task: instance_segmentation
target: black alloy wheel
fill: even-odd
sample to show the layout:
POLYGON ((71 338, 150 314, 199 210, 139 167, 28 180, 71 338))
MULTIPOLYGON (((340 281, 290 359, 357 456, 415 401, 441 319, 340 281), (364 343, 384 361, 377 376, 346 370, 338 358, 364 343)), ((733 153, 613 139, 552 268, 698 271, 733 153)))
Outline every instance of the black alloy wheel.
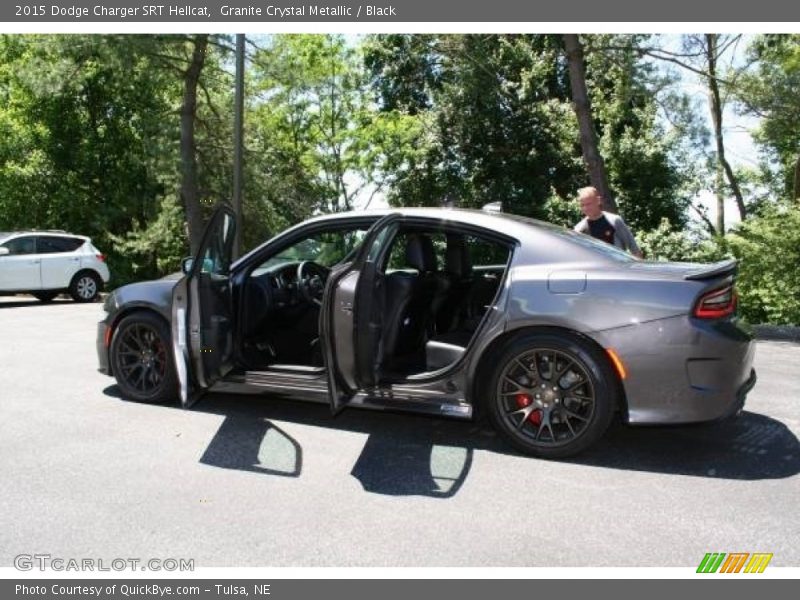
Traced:
POLYGON ((545 458, 564 458, 581 452, 597 441, 605 432, 610 424, 618 397, 618 384, 604 354, 576 337, 548 334, 528 334, 515 337, 502 348, 491 381, 489 414, 494 425, 513 446, 525 453, 545 458))
POLYGON ((147 402, 162 402, 174 399, 177 395, 177 379, 175 372, 170 337, 166 324, 158 316, 148 313, 136 313, 125 318, 120 322, 113 335, 111 347, 111 360, 113 373, 125 397, 136 401, 147 402))

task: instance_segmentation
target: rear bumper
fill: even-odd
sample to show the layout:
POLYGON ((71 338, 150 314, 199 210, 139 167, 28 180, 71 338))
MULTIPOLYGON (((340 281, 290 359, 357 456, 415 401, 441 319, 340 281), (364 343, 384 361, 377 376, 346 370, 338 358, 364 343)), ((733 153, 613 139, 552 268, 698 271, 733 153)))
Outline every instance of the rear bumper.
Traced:
POLYGON ((756 378, 753 368, 755 345, 750 334, 734 320, 726 321, 700 321, 684 315, 604 332, 597 339, 605 347, 613 348, 625 365, 628 375, 623 382, 627 412, 627 421, 632 424, 676 424, 712 421, 724 418, 742 409, 747 394, 755 384, 756 378))
POLYGON ((727 413, 723 414, 721 418, 725 418, 733 416, 743 409, 746 401, 747 394, 752 390, 756 383, 757 377, 755 369, 751 369, 750 376, 740 387, 736 394, 736 399, 727 413))

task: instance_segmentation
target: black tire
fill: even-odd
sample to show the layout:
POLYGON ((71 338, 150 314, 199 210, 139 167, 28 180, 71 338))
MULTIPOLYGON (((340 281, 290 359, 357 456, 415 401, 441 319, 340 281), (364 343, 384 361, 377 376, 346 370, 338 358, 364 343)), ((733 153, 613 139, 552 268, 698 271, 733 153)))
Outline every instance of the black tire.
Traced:
POLYGON ((619 395, 618 382, 604 354, 575 335, 550 333, 524 333, 511 338, 499 348, 495 364, 484 390, 487 413, 494 427, 510 444, 523 453, 541 458, 558 459, 573 456, 587 449, 603 436, 611 424, 619 395))
POLYGON ((110 359, 112 371, 124 398, 139 402, 156 403, 174 402, 178 396, 178 382, 174 364, 170 332, 164 320, 151 312, 138 312, 123 318, 114 331, 110 351, 110 359))
POLYGON ((32 295, 40 301, 44 303, 48 303, 52 301, 60 292, 54 291, 41 291, 39 292, 34 292, 32 295))
POLYGON ((77 302, 87 303, 96 301, 102 288, 102 281, 98 275, 91 271, 81 271, 74 276, 69 287, 69 293, 73 300, 77 302))

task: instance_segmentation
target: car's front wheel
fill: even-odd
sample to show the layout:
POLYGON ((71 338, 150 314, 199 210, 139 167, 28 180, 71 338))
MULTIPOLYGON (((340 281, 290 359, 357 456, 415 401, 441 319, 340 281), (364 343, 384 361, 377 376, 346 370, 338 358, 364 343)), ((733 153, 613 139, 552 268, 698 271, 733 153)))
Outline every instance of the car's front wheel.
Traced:
POLYGON ((544 458, 564 458, 580 453, 600 439, 610 425, 617 402, 618 386, 615 376, 602 352, 575 336, 546 333, 526 333, 511 338, 500 348, 487 391, 488 413, 495 428, 517 449, 527 454, 544 458))
POLYGON ((110 351, 110 359, 113 373, 124 397, 135 401, 157 403, 175 400, 178 388, 177 379, 171 349, 171 336, 166 323, 158 316, 144 311, 124 317, 114 331, 110 351))

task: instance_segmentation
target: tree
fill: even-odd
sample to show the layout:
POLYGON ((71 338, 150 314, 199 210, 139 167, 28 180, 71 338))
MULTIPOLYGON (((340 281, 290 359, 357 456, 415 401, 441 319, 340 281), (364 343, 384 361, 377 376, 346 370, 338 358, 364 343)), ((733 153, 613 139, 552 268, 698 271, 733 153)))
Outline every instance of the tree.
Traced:
POLYGON ((386 111, 398 111, 418 119, 420 136, 394 176, 389 194, 390 201, 397 204, 435 205, 454 197, 460 206, 478 206, 500 200, 507 212, 545 217, 547 201, 553 197, 570 198, 581 180, 580 156, 574 153, 577 136, 572 112, 566 99, 569 85, 563 65, 558 61, 562 51, 558 36, 447 35, 426 37, 423 44, 400 36, 370 37, 366 54, 372 73, 374 89, 380 93, 381 107, 386 111), (409 94, 416 82, 426 82, 418 89, 426 92, 425 96, 409 94), (384 82, 386 78, 402 77, 405 81, 384 82))
POLYGON ((767 156, 763 169, 777 196, 784 197, 800 202, 800 104, 796 101, 800 94, 800 35, 760 35, 748 47, 748 58, 753 68, 742 76, 736 92, 736 97, 743 112, 761 119, 754 137, 767 156), (769 163, 773 160, 777 163, 779 171, 776 176, 769 175, 773 170, 769 163))
POLYGON ((0 124, 7 132, 0 145, 0 226, 17 228, 28 227, 69 229, 91 235, 101 244, 108 241, 105 233, 126 230, 134 219, 145 219, 157 208, 159 196, 164 190, 159 174, 158 145, 151 143, 155 135, 163 130, 162 119, 170 105, 163 91, 164 82, 148 58, 128 48, 120 36, 3 36, 0 66, 0 87, 5 95, 4 107, 0 111, 0 124))
POLYGON ((191 42, 191 57, 183 74, 183 93, 180 114, 180 132, 181 179, 180 194, 187 218, 191 254, 194 255, 198 252, 204 227, 198 191, 197 164, 195 134, 195 124, 197 112, 197 96, 198 84, 205 61, 208 38, 208 34, 197 34, 191 42))
POLYGON ((724 139, 723 114, 728 93, 741 73, 741 69, 728 68, 727 78, 723 78, 720 73, 720 65, 726 52, 737 44, 741 37, 740 35, 723 36, 718 34, 705 34, 684 36, 684 51, 677 52, 657 47, 640 48, 641 54, 676 65, 700 77, 707 90, 709 111, 713 128, 715 144, 716 181, 715 190, 718 201, 718 217, 717 229, 721 234, 724 230, 724 197, 723 180, 727 180, 728 185, 734 196, 742 221, 747 217, 747 209, 737 175, 726 158, 724 139))
POLYGON ((359 50, 337 35, 282 35, 270 37, 256 52, 253 58, 253 86, 258 96, 254 103, 252 119, 255 144, 266 160, 260 160, 269 171, 273 188, 278 185, 292 209, 286 212, 291 221, 317 210, 332 212, 352 209, 357 201, 365 203, 364 196, 383 185, 378 165, 386 162, 384 152, 397 136, 398 122, 378 113, 367 89, 363 63, 359 50))
POLYGON ((583 47, 577 34, 563 34, 569 72, 569 76, 572 92, 573 105, 578 122, 582 152, 592 185, 597 189, 603 198, 604 208, 613 213, 618 212, 615 200, 609 185, 608 178, 603 158, 598 148, 597 139, 590 100, 586 83, 586 71, 584 61, 583 47))
MULTIPOLYGON (((574 200, 576 190, 589 182, 583 161, 578 121, 570 102, 573 96, 562 36, 533 35, 401 36, 370 36, 365 54, 382 110, 417 119, 419 137, 398 165, 389 190, 389 201, 400 204, 438 204, 447 196, 456 196, 461 206, 480 206, 491 201, 503 201, 504 210, 569 224, 579 217, 574 200)), ((641 59, 638 36, 584 36, 587 98, 592 107, 592 128, 598 140, 598 153, 604 157, 609 184, 627 219, 637 228, 655 228, 664 216, 678 227, 684 222, 692 173, 680 159, 685 149, 676 126, 667 132, 659 121, 657 99, 666 99, 663 83, 641 59)))
POLYGON ((605 168, 620 211, 636 230, 648 230, 658 227, 664 218, 675 228, 680 229, 687 223, 687 210, 700 185, 695 163, 705 149, 706 133, 684 92, 676 88, 674 76, 660 70, 653 62, 641 60, 640 49, 650 43, 651 35, 593 35, 583 38, 587 78, 591 83, 592 117, 599 136, 599 151, 605 160, 605 168))
MULTIPOLYGON (((746 209, 742 193, 736 176, 726 157, 723 135, 723 110, 724 106, 719 84, 717 64, 722 53, 720 49, 720 36, 716 34, 705 34, 703 46, 707 68, 707 82, 709 97, 709 104, 715 138, 717 159, 736 200, 741 219, 744 220, 746 216, 746 209)), ((719 214, 723 213, 724 205, 719 203, 719 214)), ((722 231, 724 221, 721 220, 718 229, 722 231)))

